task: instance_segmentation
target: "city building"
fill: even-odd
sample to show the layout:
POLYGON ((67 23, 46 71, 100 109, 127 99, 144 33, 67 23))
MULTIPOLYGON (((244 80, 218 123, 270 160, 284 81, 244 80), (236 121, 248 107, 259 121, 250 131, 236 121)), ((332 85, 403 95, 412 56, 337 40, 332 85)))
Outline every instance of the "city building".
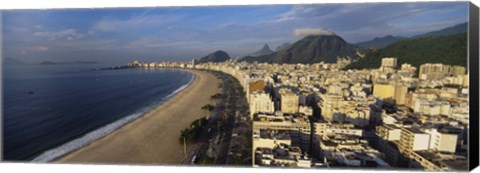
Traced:
POLYGON ((458 135, 454 133, 451 133, 447 130, 441 129, 443 130, 438 130, 434 128, 432 129, 428 129, 424 131, 429 134, 430 134, 430 142, 429 149, 436 151, 452 153, 455 153, 457 145, 458 135))
POLYGON ((407 157, 411 157, 411 156, 414 151, 429 150, 430 135, 419 130, 420 129, 414 128, 406 128, 402 127, 401 130, 401 134, 399 144, 400 144, 399 148, 401 153, 405 155, 407 157))
POLYGON ((406 102, 406 94, 407 96, 408 87, 400 83, 393 84, 375 83, 374 86, 373 95, 378 97, 382 99, 391 99, 395 100, 396 104, 400 105, 404 105, 406 102))
POLYGON ((250 115, 252 119, 255 113, 274 113, 274 102, 273 102, 271 97, 268 93, 256 91, 256 92, 249 94, 251 99, 250 102, 249 109, 250 107, 250 115))
POLYGON ((387 58, 382 58, 381 67, 396 68, 397 64, 397 58, 391 57, 385 57, 387 58))
POLYGON ((468 144, 466 136, 469 126, 468 77, 465 67, 452 65, 433 63, 421 64, 418 69, 410 64, 403 63, 397 70, 398 60, 393 57, 386 57, 381 60, 381 67, 377 69, 345 70, 340 69, 355 60, 343 57, 337 59, 337 63, 290 64, 252 63, 233 61, 219 63, 171 62, 147 63, 136 61, 127 65, 133 68, 191 68, 220 71, 231 75, 238 80, 245 91, 251 116, 254 120, 252 126, 252 154, 256 156, 252 163, 257 166, 330 167, 383 167, 410 168, 441 171, 452 170, 465 170, 467 152, 463 151, 468 144), (315 122, 310 122, 310 118, 314 118, 319 115, 320 119, 315 122), (396 104, 389 107, 389 99, 394 100, 396 104))
POLYGON ((283 113, 292 114, 297 114, 299 110, 299 96, 290 90, 289 89, 281 88, 279 92, 281 96, 281 104, 280 109, 283 113))

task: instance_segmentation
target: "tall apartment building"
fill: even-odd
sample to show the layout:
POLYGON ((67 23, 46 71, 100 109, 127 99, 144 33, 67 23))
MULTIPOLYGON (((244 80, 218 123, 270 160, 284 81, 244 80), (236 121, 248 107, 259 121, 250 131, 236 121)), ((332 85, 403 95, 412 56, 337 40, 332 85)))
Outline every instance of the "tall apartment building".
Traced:
POLYGON ((410 64, 405 63, 401 65, 401 67, 400 71, 404 71, 412 73, 412 74, 416 72, 415 71, 418 69, 410 64))
POLYGON ((397 58, 391 57, 385 57, 387 58, 382 58, 382 63, 381 61, 382 65, 380 66, 384 67, 395 68, 397 65, 397 58))
POLYGON ((398 126, 388 124, 384 124, 376 127, 375 133, 377 137, 375 140, 371 141, 373 147, 374 145, 377 149, 385 154, 386 161, 390 163, 392 166, 396 166, 399 164, 399 160, 401 160, 400 154, 397 145, 400 139, 401 135, 401 130, 398 126))
POLYGON ((251 94, 249 94, 251 99, 249 107, 250 109, 250 116, 253 117, 253 114, 258 113, 273 113, 274 111, 274 102, 273 102, 271 97, 269 94, 262 91, 262 92, 256 91, 258 92, 254 92, 251 94))
POLYGON ((400 140, 401 133, 401 129, 393 125, 385 124, 376 127, 376 135, 383 139, 383 140, 390 141, 396 141, 400 140))
POLYGON ((300 105, 299 108, 299 113, 307 116, 312 116, 313 114, 313 109, 309 106, 304 105, 300 105))
POLYGON ((405 105, 406 103, 406 96, 408 92, 408 87, 405 85, 401 84, 397 84, 396 86, 395 84, 395 93, 394 98, 397 104, 400 105, 405 105))
POLYGON ((373 95, 382 99, 390 98, 394 98, 395 96, 395 86, 390 84, 386 84, 378 83, 376 84, 374 84, 374 88, 373 95))
POLYGON ((437 63, 438 64, 432 64, 428 63, 420 66, 420 70, 419 77, 421 79, 427 80, 432 79, 438 79, 442 78, 446 75, 451 75, 458 76, 465 75, 466 73, 466 68, 462 66, 453 66, 441 64, 437 63))
POLYGON ((404 85, 399 83, 395 84, 391 84, 377 83, 378 84, 374 84, 374 88, 373 95, 382 99, 390 98, 395 100, 397 104, 402 105, 406 104, 406 96, 408 91, 408 87, 404 85))
POLYGON ((344 101, 344 106, 339 109, 343 114, 345 116, 341 122, 345 123, 348 122, 360 127, 364 127, 369 125, 371 117, 370 118, 371 112, 371 107, 366 102, 354 101, 344 101))
POLYGON ((429 148, 438 151, 453 153, 455 153, 458 136, 457 134, 449 133, 448 131, 444 131, 435 129, 428 129, 424 132, 430 134, 430 143, 429 148))
POLYGON ((399 149, 401 153, 407 157, 411 157, 413 151, 427 150, 429 149, 430 135, 426 133, 422 132, 418 129, 414 128, 406 128, 402 127, 401 129, 402 131, 401 132, 399 144, 400 144, 399 149))
POLYGON ((450 71, 450 67, 451 66, 442 64, 438 63, 436 64, 428 63, 427 63, 420 66, 420 71, 419 75, 431 73, 437 73, 448 74, 450 71))
POLYGON ((333 117, 335 112, 338 111, 339 107, 342 107, 343 105, 343 97, 340 95, 336 95, 328 94, 324 96, 323 96, 321 101, 319 102, 319 106, 321 109, 321 113, 325 121, 333 121, 333 117))
POLYGON ((456 76, 465 75, 466 73, 466 68, 462 66, 452 66, 451 69, 451 74, 455 75, 456 76))
POLYGON ((247 101, 250 102, 251 98, 250 99, 250 94, 257 92, 264 91, 265 86, 265 82, 263 80, 256 78, 251 78, 247 81, 246 85, 247 101))
POLYGON ((299 109, 299 96, 289 89, 283 88, 279 91, 281 98, 281 111, 284 113, 290 114, 294 114, 298 113, 299 109))

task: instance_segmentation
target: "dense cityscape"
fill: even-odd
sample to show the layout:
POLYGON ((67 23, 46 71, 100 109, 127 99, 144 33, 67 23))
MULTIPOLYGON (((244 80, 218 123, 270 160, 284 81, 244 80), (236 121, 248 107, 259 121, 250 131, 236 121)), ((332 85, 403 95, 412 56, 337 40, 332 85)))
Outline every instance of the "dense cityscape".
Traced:
POLYGON ((2 160, 9 162, 68 164, 92 164, 199 167, 228 167, 261 168, 268 171, 291 167, 296 170, 439 171, 470 171, 477 166, 478 107, 469 104, 478 104, 477 74, 478 46, 478 6, 468 1, 449 2, 353 3, 337 3, 180 6, 122 8, 2 10, 2 59, 2 160))
MULTIPOLYGON (((353 61, 347 58, 337 58, 337 63, 291 64, 247 63, 234 60, 219 63, 175 62, 161 62, 143 63, 136 61, 128 64, 127 68, 163 68, 194 69, 221 72, 231 75, 238 81, 243 89, 243 93, 248 103, 248 110, 236 112, 236 118, 233 130, 251 125, 251 157, 251 164, 255 167, 292 167, 347 168, 418 169, 437 171, 467 170, 468 166, 467 154, 468 148, 467 134, 469 126, 468 81, 468 74, 465 67, 434 63, 422 64, 419 69, 407 63, 399 64, 396 57, 384 57, 381 61, 381 67, 377 69, 349 70, 342 69, 353 61), (242 112, 246 125, 238 126, 239 116, 242 112)), ((243 156, 234 150, 233 144, 228 148, 229 157, 243 156)), ((233 133, 231 141, 237 134, 233 133)))

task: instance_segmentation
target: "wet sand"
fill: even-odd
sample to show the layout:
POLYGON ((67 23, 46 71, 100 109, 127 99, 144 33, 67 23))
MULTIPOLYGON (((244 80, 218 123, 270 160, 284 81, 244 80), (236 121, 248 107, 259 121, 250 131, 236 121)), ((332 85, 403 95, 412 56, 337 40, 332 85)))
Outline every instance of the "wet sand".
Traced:
POLYGON ((187 127, 196 119, 207 116, 207 111, 200 108, 205 105, 214 103, 210 96, 221 91, 217 86, 220 81, 213 74, 202 71, 194 70, 187 70, 196 76, 191 85, 160 106, 147 113, 140 118, 120 128, 108 135, 55 161, 55 162, 66 163, 110 164, 147 164, 176 165, 180 164, 184 157, 183 146, 179 141, 180 132, 187 127))

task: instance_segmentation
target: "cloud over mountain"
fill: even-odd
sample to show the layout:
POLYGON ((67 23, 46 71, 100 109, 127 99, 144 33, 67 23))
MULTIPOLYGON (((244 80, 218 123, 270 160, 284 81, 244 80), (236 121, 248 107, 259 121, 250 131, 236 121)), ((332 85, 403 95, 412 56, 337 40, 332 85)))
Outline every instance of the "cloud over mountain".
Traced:
POLYGON ((326 29, 318 28, 304 28, 300 29, 295 29, 293 34, 295 35, 293 36, 300 36, 300 37, 312 35, 312 36, 329 35, 335 35, 335 33, 326 29))

